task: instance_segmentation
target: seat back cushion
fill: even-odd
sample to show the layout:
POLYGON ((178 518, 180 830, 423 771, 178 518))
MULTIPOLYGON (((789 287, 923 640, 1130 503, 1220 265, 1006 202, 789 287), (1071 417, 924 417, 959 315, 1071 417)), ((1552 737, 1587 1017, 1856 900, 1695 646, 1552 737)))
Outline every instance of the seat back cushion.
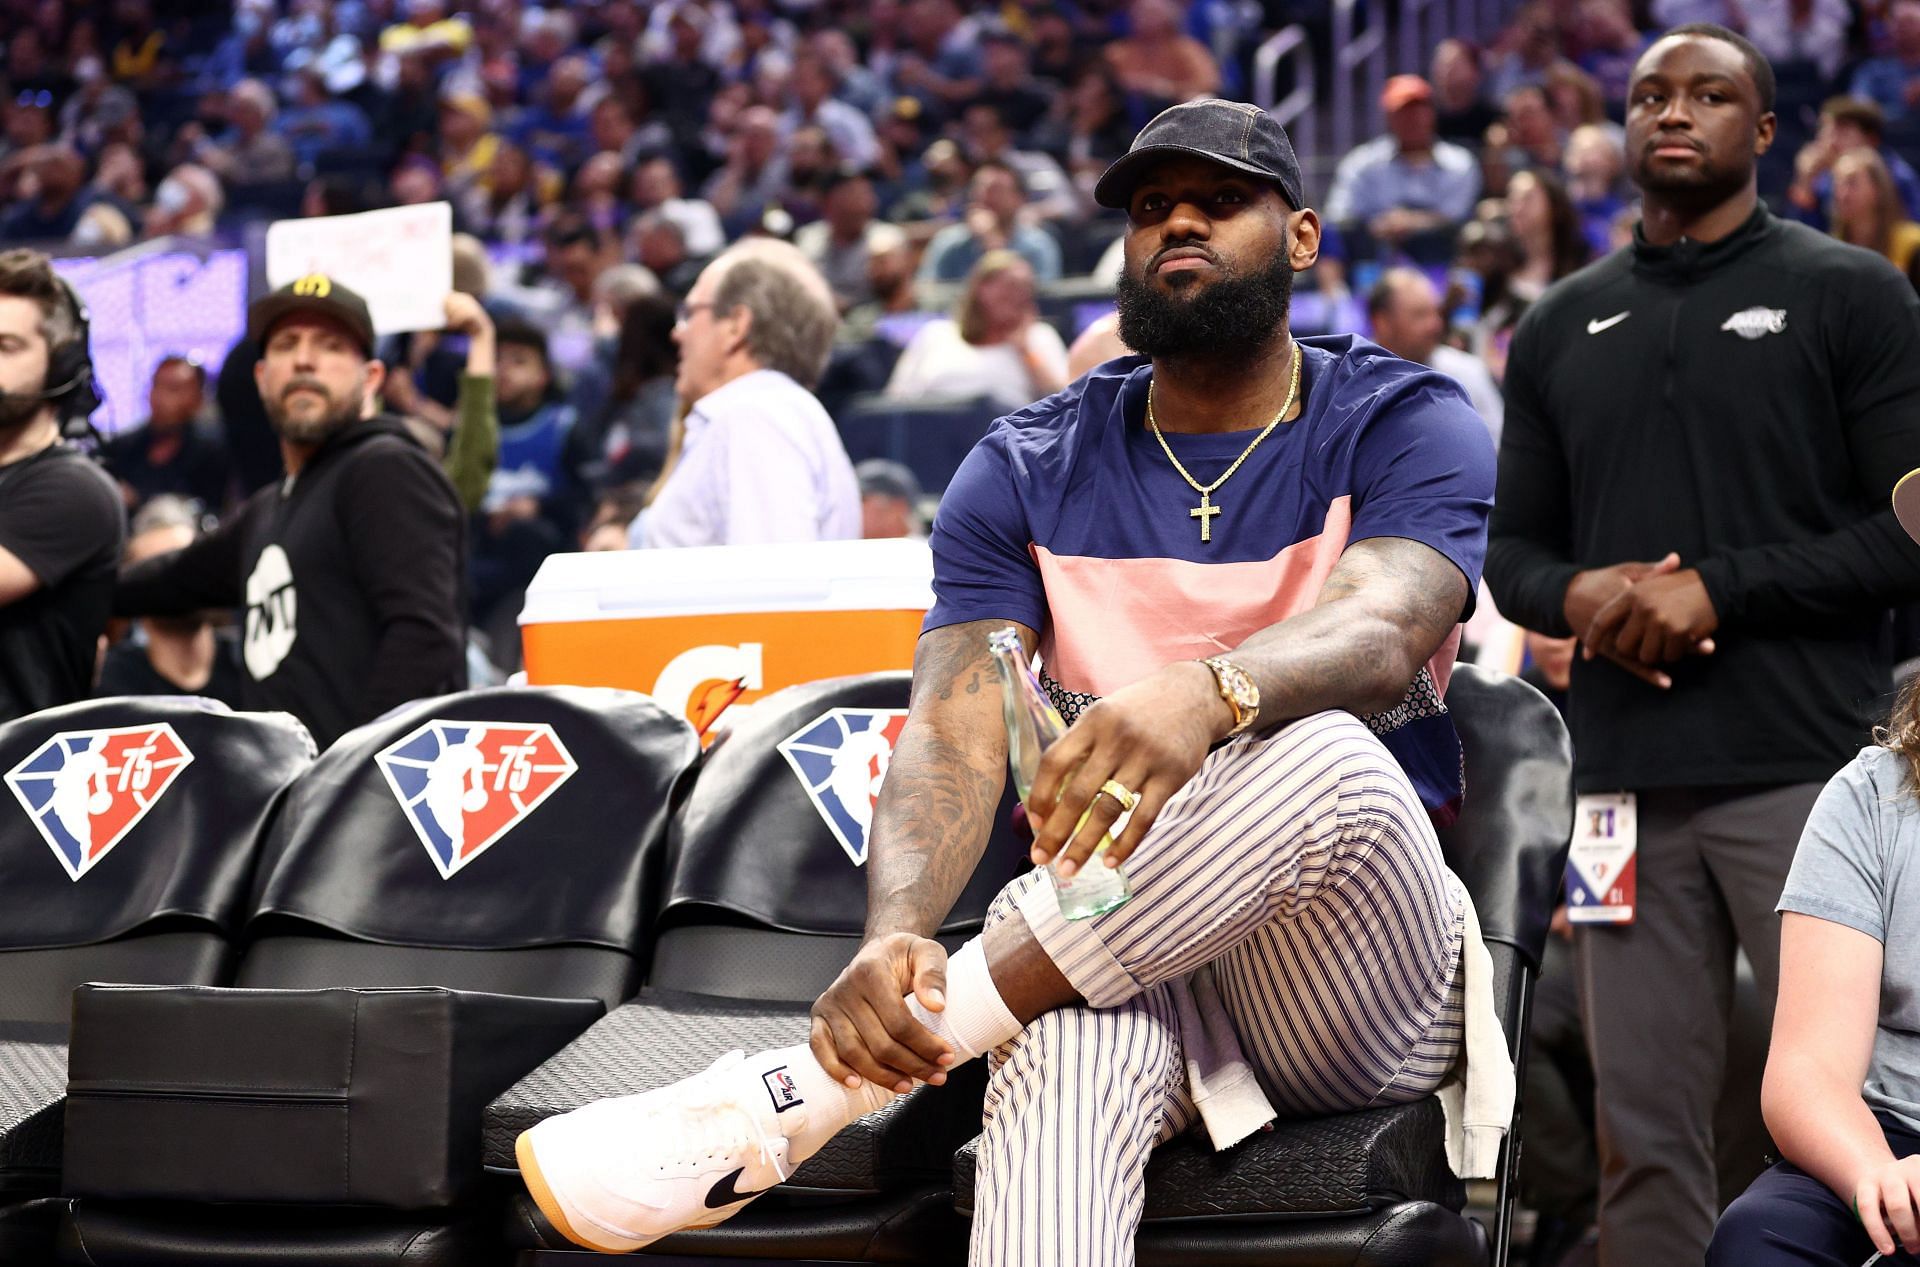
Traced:
MULTIPOLYGON (((670 834, 663 927, 737 918, 789 932, 858 937, 865 921, 867 845, 874 805, 906 716, 910 674, 891 672, 827 680, 788 688, 756 703, 749 714, 708 752, 670 834)), ((966 889, 941 927, 946 933, 978 930, 994 894, 1029 865, 1025 846, 1016 838, 1009 819, 1014 800, 1009 790, 996 810, 991 839, 966 889)))
POLYGON ((300 724, 284 714, 236 714, 217 702, 186 698, 127 698, 90 701, 35 713, 0 728, 0 894, 4 894, 0 951, 34 950, 108 942, 160 917, 189 917, 229 932, 241 917, 256 852, 283 791, 311 760, 312 742, 300 724))
POLYGON ((553 687, 481 689, 418 702, 340 737, 293 788, 262 860, 254 918, 291 917, 359 939, 402 946, 487 950, 568 944, 597 945, 639 956, 649 939, 650 890, 674 795, 699 749, 690 727, 642 694, 604 689, 553 687))
POLYGON ((1523 680, 1468 664, 1456 665, 1445 698, 1462 742, 1466 787, 1462 812, 1454 823, 1439 832, 1449 863, 1472 894, 1484 938, 1515 946, 1537 970, 1565 862, 1573 821, 1570 738, 1559 713, 1543 695, 1523 680))

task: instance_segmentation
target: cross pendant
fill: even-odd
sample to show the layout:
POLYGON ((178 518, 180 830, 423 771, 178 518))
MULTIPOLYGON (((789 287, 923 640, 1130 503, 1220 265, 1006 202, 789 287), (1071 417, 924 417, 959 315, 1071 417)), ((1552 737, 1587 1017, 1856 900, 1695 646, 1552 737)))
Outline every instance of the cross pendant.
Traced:
POLYGON ((1201 537, 1202 542, 1210 542, 1211 518, 1221 513, 1220 507, 1210 505, 1210 495, 1204 491, 1201 495, 1201 505, 1189 511, 1190 517, 1200 519, 1201 537))

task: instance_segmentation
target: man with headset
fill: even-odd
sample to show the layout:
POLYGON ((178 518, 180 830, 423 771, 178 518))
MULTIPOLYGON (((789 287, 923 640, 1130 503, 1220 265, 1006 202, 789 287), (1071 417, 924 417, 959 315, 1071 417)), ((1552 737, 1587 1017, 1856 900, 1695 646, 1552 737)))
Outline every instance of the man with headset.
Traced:
POLYGON ((87 313, 75 294, 53 271, 47 255, 24 250, 0 251, 0 723, 91 694, 99 638, 108 618, 124 531, 124 511, 112 481, 91 460, 62 443, 64 425, 85 419, 99 403, 88 352, 87 313))

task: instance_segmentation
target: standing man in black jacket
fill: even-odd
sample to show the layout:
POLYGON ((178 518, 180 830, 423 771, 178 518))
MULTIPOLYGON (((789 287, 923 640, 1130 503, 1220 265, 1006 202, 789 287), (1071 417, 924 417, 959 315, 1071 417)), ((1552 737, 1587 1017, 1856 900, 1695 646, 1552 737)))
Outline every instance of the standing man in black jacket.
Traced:
POLYGON ((245 604, 243 705, 251 709, 284 709, 302 720, 320 745, 404 702, 464 687, 464 517, 453 486, 397 419, 372 413, 385 369, 372 355, 374 331, 365 300, 338 282, 313 274, 258 300, 249 313, 248 337, 262 348, 254 379, 280 442, 287 476, 256 493, 214 533, 177 552, 133 566, 122 574, 114 599, 117 614, 171 614, 245 604))
POLYGON ((1678 27, 1649 48, 1634 71, 1626 146, 1645 212, 1635 243, 1556 286, 1523 319, 1513 345, 1487 579, 1504 614, 1531 629, 1583 640, 1570 688, 1577 789, 1584 799, 1608 793, 1637 810, 1637 891, 1630 923, 1580 925, 1575 954, 1598 1087, 1602 1264, 1668 1267, 1700 1263, 1718 1210, 1711 1120, 1723 1073, 1736 943, 1747 952, 1771 1007, 1779 939, 1773 914, 1801 827, 1822 783, 1869 739, 1870 717, 1889 686, 1888 607, 1920 597, 1920 553, 1885 508, 1892 485, 1920 456, 1920 301, 1884 259, 1775 218, 1756 199, 1755 162, 1774 139, 1773 72, 1752 44, 1722 27, 1678 27))

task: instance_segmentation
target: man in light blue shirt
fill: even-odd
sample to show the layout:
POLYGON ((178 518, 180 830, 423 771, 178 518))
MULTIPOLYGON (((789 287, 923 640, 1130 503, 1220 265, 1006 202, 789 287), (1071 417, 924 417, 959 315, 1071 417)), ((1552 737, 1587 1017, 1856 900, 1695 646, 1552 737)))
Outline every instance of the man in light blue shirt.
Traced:
POLYGON ((857 478, 831 418, 810 391, 828 361, 839 317, 827 282, 795 247, 773 239, 751 239, 723 253, 700 274, 681 309, 674 336, 681 352, 676 388, 680 399, 691 403, 650 504, 632 524, 628 540, 638 548, 857 539, 862 525, 857 478))
POLYGON ((1398 245, 1416 234, 1450 228, 1468 220, 1482 188, 1476 159, 1465 148, 1439 139, 1431 86, 1418 75, 1399 75, 1389 80, 1380 100, 1387 117, 1388 134, 1362 144, 1346 156, 1338 166, 1326 206, 1327 218, 1344 228, 1358 227, 1382 243, 1398 245))

